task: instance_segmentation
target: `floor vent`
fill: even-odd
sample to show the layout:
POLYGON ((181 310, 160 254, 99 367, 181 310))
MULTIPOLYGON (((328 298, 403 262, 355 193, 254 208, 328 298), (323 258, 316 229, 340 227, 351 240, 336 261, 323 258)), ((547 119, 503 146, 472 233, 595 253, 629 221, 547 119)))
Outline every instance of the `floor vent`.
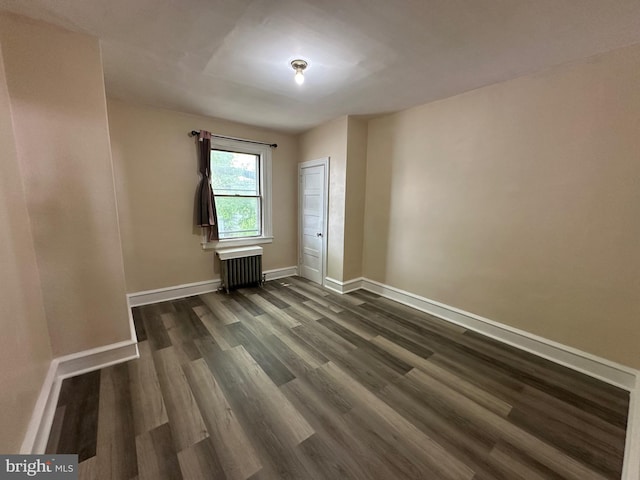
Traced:
POLYGON ((261 285, 263 280, 262 267, 262 247, 239 247, 237 248, 232 248, 217 250, 217 254, 220 259, 221 269, 221 287, 228 293, 233 289, 251 286, 256 286, 261 285))

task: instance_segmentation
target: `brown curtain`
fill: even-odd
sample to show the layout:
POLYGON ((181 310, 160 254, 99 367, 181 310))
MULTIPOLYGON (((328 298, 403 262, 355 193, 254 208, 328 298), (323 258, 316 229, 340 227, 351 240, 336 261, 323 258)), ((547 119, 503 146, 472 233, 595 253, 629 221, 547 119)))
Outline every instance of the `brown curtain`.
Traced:
POLYGON ((205 229, 209 241, 214 241, 219 239, 218 225, 211 179, 210 157, 211 153, 211 133, 206 131, 200 131, 198 138, 199 148, 199 171, 202 176, 198 188, 197 199, 197 217, 198 225, 205 229))

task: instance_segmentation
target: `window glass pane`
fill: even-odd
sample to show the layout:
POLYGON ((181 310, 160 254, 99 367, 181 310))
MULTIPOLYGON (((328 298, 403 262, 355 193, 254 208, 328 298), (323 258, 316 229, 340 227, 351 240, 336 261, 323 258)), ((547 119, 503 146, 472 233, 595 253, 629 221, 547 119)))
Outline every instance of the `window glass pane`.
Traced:
POLYGON ((212 186, 216 195, 259 195, 258 161, 259 155, 223 151, 213 149, 211 153, 212 186))
POLYGON ((261 232, 260 209, 259 198, 253 197, 222 197, 216 196, 215 199, 218 221, 219 235, 221 239, 228 238, 255 236, 260 236, 261 232))

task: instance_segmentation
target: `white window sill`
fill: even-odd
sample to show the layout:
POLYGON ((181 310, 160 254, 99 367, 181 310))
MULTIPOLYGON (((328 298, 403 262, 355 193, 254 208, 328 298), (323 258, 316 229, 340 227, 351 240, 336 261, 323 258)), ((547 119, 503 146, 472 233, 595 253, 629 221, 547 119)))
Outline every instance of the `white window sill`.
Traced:
POLYGON ((255 245, 273 243, 273 236, 265 236, 263 237, 255 237, 236 239, 231 239, 221 240, 212 242, 202 241, 201 243, 203 251, 204 250, 220 249, 224 248, 244 246, 251 246, 255 245))

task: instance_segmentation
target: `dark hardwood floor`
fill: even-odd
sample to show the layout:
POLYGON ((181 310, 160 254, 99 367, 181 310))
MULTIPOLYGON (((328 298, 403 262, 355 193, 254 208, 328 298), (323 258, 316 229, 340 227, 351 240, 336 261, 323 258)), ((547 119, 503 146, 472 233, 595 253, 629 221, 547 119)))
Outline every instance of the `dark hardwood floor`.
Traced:
POLYGON ((628 402, 627 392, 365 291, 339 296, 300 278, 289 278, 227 295, 215 293, 133 309, 141 358, 64 381, 48 446, 48 453, 79 453, 81 479, 351 479, 578 479, 618 479, 621 473, 628 402))

